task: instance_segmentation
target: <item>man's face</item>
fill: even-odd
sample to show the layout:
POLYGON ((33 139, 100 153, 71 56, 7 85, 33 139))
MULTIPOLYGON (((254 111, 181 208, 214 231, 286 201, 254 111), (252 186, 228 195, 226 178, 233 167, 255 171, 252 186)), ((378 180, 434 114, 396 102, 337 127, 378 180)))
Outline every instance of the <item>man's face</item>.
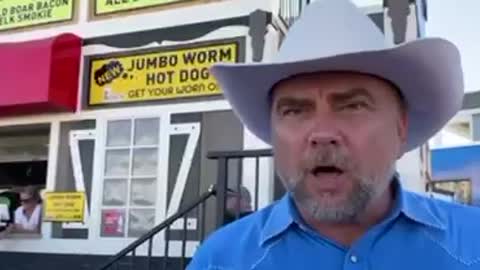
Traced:
POLYGON ((333 222, 347 222, 355 220, 365 209, 372 199, 384 193, 387 189, 394 172, 395 161, 403 154, 401 149, 406 138, 407 120, 399 97, 394 87, 384 81, 372 76, 350 73, 317 73, 315 74, 298 76, 280 83, 273 89, 272 104, 272 139, 278 172, 288 190, 292 191, 296 204, 318 221, 333 222))
POLYGON ((232 213, 238 213, 236 212, 242 213, 252 211, 251 206, 251 200, 248 194, 244 194, 240 195, 238 193, 234 193, 227 196, 226 205, 226 209, 232 213))
POLYGON ((20 200, 22 204, 25 208, 29 208, 35 205, 35 200, 34 202, 33 197, 26 193, 22 193, 24 192, 20 193, 20 200))

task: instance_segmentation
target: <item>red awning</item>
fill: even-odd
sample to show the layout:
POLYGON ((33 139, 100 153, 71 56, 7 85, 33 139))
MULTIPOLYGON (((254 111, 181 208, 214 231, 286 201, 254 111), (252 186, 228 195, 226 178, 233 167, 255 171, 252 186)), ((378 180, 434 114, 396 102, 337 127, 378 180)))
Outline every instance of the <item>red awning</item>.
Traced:
POLYGON ((0 116, 8 115, 29 114, 51 112, 74 112, 76 108, 79 83, 79 75, 82 40, 73 34, 63 34, 50 38, 25 42, 0 44, 0 85, 1 89, 0 100, 0 116))

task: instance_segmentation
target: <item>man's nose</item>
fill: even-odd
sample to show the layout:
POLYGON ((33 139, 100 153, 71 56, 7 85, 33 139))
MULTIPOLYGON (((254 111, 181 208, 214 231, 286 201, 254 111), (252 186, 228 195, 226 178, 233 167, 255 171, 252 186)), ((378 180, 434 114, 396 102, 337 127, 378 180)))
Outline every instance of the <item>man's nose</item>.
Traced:
POLYGON ((315 124, 310 133, 308 138, 310 146, 315 147, 319 145, 339 145, 341 138, 340 133, 338 129, 336 121, 330 117, 323 115, 319 116, 315 124))
POLYGON ((315 131, 310 134, 309 139, 309 144, 314 147, 316 147, 319 145, 338 145, 340 141, 339 135, 337 133, 332 130, 323 130, 321 131, 315 131))

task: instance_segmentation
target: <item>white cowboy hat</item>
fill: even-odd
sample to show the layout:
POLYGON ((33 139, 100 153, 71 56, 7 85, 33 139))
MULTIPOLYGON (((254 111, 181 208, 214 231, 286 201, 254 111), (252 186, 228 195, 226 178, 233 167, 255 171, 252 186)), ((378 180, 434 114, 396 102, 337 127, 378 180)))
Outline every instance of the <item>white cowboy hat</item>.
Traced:
POLYGON ((455 45, 446 40, 438 38, 429 38, 419 39, 397 46, 390 44, 377 26, 361 11, 348 0, 317 0, 308 6, 302 15, 289 31, 276 56, 271 63, 220 63, 213 65, 210 70, 222 89, 234 112, 251 132, 267 143, 271 143, 270 106, 269 94, 273 85, 279 81, 296 74, 323 71, 350 71, 374 75, 390 81, 400 89, 407 103, 409 122, 408 136, 404 151, 409 151, 424 143, 447 123, 461 107, 463 99, 463 77, 460 56, 455 45))

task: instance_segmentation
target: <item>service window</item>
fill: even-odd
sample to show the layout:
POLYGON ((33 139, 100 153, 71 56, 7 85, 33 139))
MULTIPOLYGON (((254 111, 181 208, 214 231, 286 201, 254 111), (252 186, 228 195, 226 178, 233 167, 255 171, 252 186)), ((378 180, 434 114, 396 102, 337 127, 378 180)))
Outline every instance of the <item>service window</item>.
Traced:
POLYGON ((40 238, 42 214, 42 193, 45 188, 47 171, 50 128, 50 124, 31 124, 33 125, 10 126, 0 128, 0 236, 10 238, 40 238))

